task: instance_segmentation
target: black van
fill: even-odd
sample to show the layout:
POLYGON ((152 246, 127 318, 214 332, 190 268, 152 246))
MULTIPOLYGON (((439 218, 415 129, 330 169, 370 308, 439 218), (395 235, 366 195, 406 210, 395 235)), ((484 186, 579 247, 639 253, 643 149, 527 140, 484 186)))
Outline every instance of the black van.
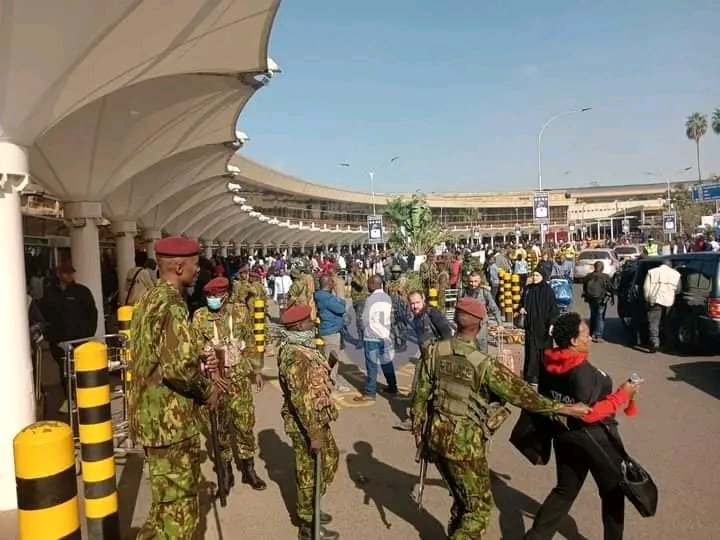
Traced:
MULTIPOLYGON (((672 265, 681 275, 680 289, 676 297, 675 303, 664 326, 664 341, 672 347, 679 349, 687 349, 701 344, 712 345, 719 342, 720 332, 720 252, 697 252, 638 259, 634 265, 634 275, 620 277, 617 290, 618 300, 618 315, 631 327, 637 327, 635 323, 642 322, 633 320, 645 312, 640 307, 644 302, 642 287, 649 270, 660 265, 665 260, 670 260, 672 265)), ((632 272, 630 268, 626 268, 628 273, 632 272)), ((645 324, 639 324, 642 329, 645 324)))

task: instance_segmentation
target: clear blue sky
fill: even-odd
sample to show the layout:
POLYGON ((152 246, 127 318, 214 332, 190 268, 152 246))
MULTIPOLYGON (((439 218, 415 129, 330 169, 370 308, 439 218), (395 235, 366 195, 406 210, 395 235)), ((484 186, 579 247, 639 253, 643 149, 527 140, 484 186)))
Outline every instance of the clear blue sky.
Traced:
MULTIPOLYGON (((720 4, 715 0, 554 1, 436 0, 366 0, 362 2, 319 0, 284 0, 272 32, 270 55, 284 71, 256 95, 242 113, 238 126, 252 138, 243 152, 267 165, 308 180, 360 190, 369 190, 366 172, 400 154, 398 162, 376 169, 376 191, 484 191, 534 188, 537 184, 536 133, 547 118, 568 109, 591 106, 594 110, 557 120, 543 137, 543 182, 545 187, 586 186, 593 180, 605 185, 652 181, 643 171, 669 174, 695 163, 695 145, 684 137, 684 119, 695 110, 710 115, 720 104, 720 4), (352 168, 337 167, 343 161, 352 163, 352 168)), ((700 147, 703 173, 720 173, 720 136, 709 130, 700 147)), ((698 173, 689 171, 682 178, 693 179, 698 173)))

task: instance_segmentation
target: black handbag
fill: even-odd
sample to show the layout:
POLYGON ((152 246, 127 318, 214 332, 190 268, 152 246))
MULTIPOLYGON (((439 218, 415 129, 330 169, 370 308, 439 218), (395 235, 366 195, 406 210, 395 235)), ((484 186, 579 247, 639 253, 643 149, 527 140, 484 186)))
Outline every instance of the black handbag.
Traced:
MULTIPOLYGON (((621 456, 619 487, 627 499, 631 502, 642 517, 653 517, 656 513, 658 502, 658 490, 656 485, 649 473, 635 460, 628 454, 621 440, 609 428, 605 423, 601 424, 611 443, 621 456)), ((591 441, 607 456, 608 460, 612 461, 609 455, 590 433, 586 431, 591 441)))
POLYGON ((549 420, 544 418, 539 415, 530 413, 523 409, 513 429, 509 439, 511 444, 533 465, 545 465, 549 462, 551 451, 553 433, 549 426, 549 420))

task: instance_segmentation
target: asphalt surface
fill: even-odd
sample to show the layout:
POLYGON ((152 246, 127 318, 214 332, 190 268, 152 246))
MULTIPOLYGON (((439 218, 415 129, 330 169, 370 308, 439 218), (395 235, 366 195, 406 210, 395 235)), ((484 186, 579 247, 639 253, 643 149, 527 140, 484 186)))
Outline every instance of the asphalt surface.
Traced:
MULTIPOLYGON (((609 309, 605 343, 593 344, 590 360, 613 377, 616 386, 635 371, 646 379, 638 401, 639 413, 634 419, 619 415, 621 432, 628 451, 650 471, 660 489, 660 506, 656 517, 643 520, 628 503, 625 538, 629 540, 702 540, 720 538, 720 520, 715 512, 720 496, 720 457, 717 450, 720 437, 720 363, 715 356, 687 357, 659 353, 652 355, 626 346, 622 324, 609 309)), ((341 454, 339 471, 323 502, 323 509, 335 517, 330 527, 349 539, 443 539, 451 500, 435 469, 430 469, 422 510, 418 510, 410 496, 417 483, 418 468, 414 461, 414 445, 410 434, 391 429, 405 415, 407 400, 378 398, 377 403, 357 405, 351 398, 359 392, 352 390, 339 395, 340 417, 333 429, 341 454)), ((203 530, 205 539, 291 539, 297 536, 288 514, 294 510, 294 458, 279 417, 280 397, 271 360, 267 370, 268 382, 257 398, 258 473, 269 483, 266 492, 255 492, 238 482, 225 508, 211 504, 211 497, 203 495, 203 530)), ((542 501, 555 483, 555 465, 533 467, 506 441, 514 423, 512 418, 494 438, 489 454, 496 507, 486 539, 520 540, 542 501)), ((134 456, 118 463, 118 480, 123 538, 131 538, 146 517, 149 506, 149 485, 143 472, 141 456, 134 456)), ((596 540, 602 538, 600 503, 594 482, 589 478, 556 538, 596 540)), ((349 362, 341 371, 349 385, 361 388, 363 375, 356 366, 362 365, 362 353, 348 344, 349 362)), ((400 386, 409 388, 414 367, 408 360, 414 349, 396 357, 400 386)), ((204 493, 212 492, 214 479, 211 463, 204 462, 204 493)), ((5 515, 1 538, 13 538, 12 518, 5 515)), ((585 305, 576 301, 575 309, 586 315, 585 305)))

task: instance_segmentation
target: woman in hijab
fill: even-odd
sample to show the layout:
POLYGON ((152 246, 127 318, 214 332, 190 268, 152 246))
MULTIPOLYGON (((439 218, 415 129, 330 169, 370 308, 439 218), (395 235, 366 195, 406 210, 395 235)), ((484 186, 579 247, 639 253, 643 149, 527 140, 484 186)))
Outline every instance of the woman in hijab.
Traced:
POLYGON ((521 300, 520 307, 520 314, 525 316, 525 355, 523 371, 523 376, 526 382, 537 387, 538 383, 540 366, 543 360, 544 350, 551 347, 551 335, 553 326, 560 314, 552 288, 547 281, 548 277, 545 268, 538 266, 530 276, 529 284, 521 300))

